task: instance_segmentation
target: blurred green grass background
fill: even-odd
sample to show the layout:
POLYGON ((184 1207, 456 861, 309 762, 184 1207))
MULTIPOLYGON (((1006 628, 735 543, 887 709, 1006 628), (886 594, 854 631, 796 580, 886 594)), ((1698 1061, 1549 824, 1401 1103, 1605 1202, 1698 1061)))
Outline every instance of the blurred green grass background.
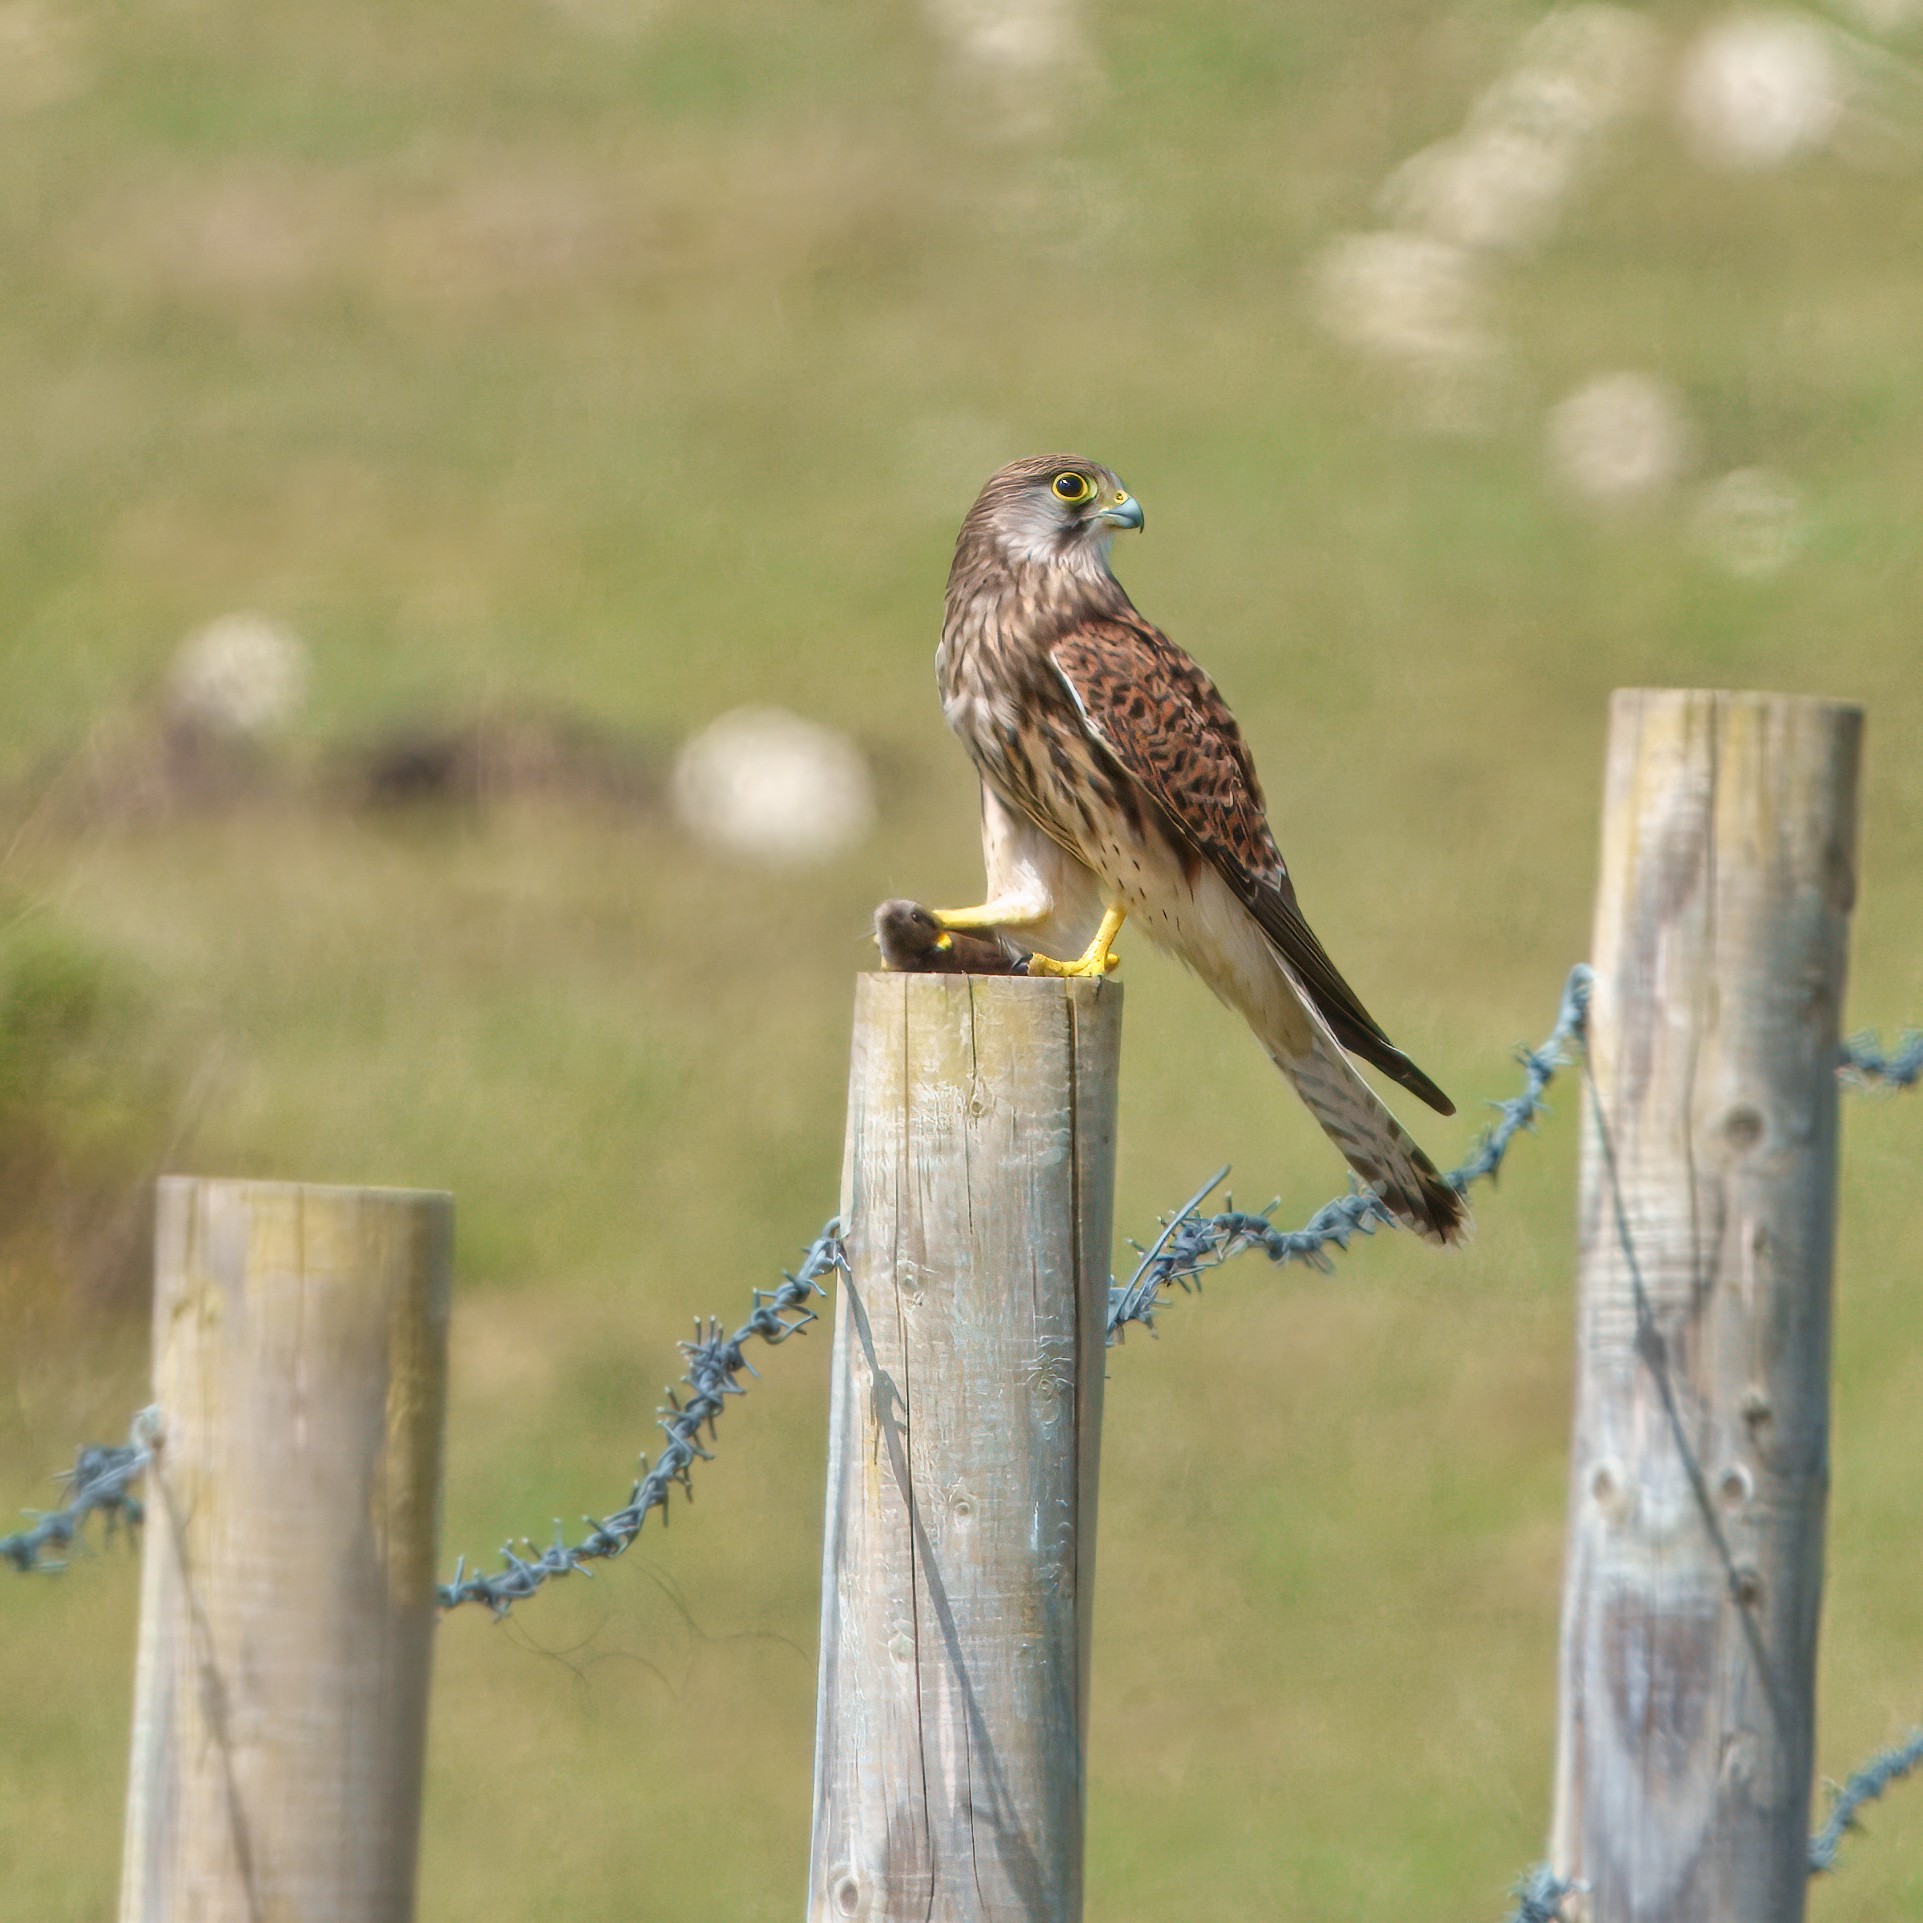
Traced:
MULTIPOLYGON (((1136 599, 1213 669, 1248 726, 1308 912, 1373 1006, 1466 1110, 1425 1137, 1453 1157, 1585 949, 1607 691, 1638 682, 1771 687, 1859 698, 1871 711, 1851 1020, 1888 1026, 1923 1012, 1923 693, 1917 616, 1923 477, 1923 211, 1915 176, 1807 162, 1740 180, 1695 167, 1661 117, 1638 125, 1550 243, 1499 275, 1513 351, 1504 396, 1481 435, 1425 437, 1306 318, 1305 268, 1407 154, 1455 124, 1537 13, 1521 5, 1104 4, 1083 17, 1095 64, 1047 129, 998 134, 925 14, 901 0, 341 0, 8 6, 0 19, 33 86, 0 85, 1 778, 14 794, 0 879, 0 1492, 30 1502, 78 1440, 113 1437, 142 1397, 144 1331, 111 1280, 137 1265, 151 1168, 451 1187, 461 1224, 444 1559, 618 1500, 691 1316, 737 1311, 834 1206, 850 985, 878 897, 968 898, 976 873, 972 782, 929 679, 949 543, 975 485, 1003 458, 1068 446, 1115 464, 1149 510, 1118 564, 1136 599), (890 769, 883 826, 862 850, 805 876, 732 867, 671 830, 546 800, 382 818, 333 808, 62 828, 32 798, 154 690, 183 632, 239 606, 291 623, 314 652, 296 758, 411 716, 548 703, 663 741, 744 700, 841 721, 890 769), (1544 483, 1542 409, 1585 375, 1621 365, 1675 382, 1700 427, 1702 468, 1782 466, 1810 503, 1803 551, 1766 583, 1729 578, 1661 511, 1597 521, 1544 483)), ((1573 1130, 1568 1113, 1520 1149, 1467 1254, 1443 1261, 1399 1237, 1358 1246, 1333 1278, 1237 1267, 1112 1357, 1097 1618, 1089 1913, 1108 1920, 1494 1916, 1546 1827, 1569 1370, 1573 1130)), ((783 1918, 804 1898, 827 1345, 815 1336, 774 1356, 671 1530, 498 1626, 470 1613, 443 1626, 435 1687, 421 1914, 783 1918)), ((1848 1108, 1821 1769, 1836 1776, 1922 1714, 1923 1113, 1913 1100, 1848 1108)), ((62 1577, 0 1586, 0 1923, 106 1918, 116 1887, 137 1579, 118 1548, 62 1577)), ((1139 943, 1131 946, 1118 1234, 1142 1234, 1219 1161, 1294 1220, 1340 1185, 1340 1168, 1234 1023, 1139 943)), ((1827 1922, 1923 1914, 1923 1808, 1910 1793, 1813 1896, 1827 1922)))

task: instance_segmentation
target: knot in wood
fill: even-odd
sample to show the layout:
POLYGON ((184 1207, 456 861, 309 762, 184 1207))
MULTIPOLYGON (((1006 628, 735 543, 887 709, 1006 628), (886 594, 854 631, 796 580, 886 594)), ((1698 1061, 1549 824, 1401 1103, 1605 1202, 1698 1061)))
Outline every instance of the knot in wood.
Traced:
POLYGON ((1622 1464, 1616 1458, 1607 1457, 1598 1461, 1591 1470, 1589 1484, 1591 1496, 1604 1514, 1613 1520, 1621 1520, 1629 1514, 1633 1505, 1633 1490, 1622 1464))

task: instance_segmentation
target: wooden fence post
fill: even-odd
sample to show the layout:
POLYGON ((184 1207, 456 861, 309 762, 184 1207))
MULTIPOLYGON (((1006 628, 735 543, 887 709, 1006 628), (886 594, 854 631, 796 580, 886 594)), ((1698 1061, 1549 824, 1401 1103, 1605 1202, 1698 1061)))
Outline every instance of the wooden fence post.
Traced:
POLYGON ((1804 1915, 1817 1634, 1826 1500, 1830 1297, 1837 1140, 1837 1057, 1852 893, 1860 711, 1838 703, 1761 695, 1630 689, 1614 697, 1610 738, 1581 1170, 1578 1371, 1562 1638, 1554 1870, 1588 1885, 1568 1913, 1600 1923, 1791 1923, 1804 1915))
POLYGON ((1077 1923, 1082 1913, 1085 1740, 1099 1427, 1104 1367, 1121 995, 1116 983, 926 975, 866 975, 858 987, 842 1209, 849 1262, 836 1313, 809 1919, 825 1923, 1077 1923))
POLYGON ((451 1198, 437 1194, 169 1177, 159 1186, 154 1376, 162 1433, 148 1494, 131 1774, 120 1915, 123 1923, 406 1923, 413 1905, 435 1574, 452 1224, 451 1198))

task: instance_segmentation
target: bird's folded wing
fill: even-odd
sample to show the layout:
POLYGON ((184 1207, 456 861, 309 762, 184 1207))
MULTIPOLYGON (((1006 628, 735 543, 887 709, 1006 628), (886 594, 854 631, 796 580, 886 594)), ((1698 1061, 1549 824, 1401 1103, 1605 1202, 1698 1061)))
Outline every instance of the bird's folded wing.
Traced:
POLYGON ((1445 1115, 1454 1111, 1446 1095, 1395 1047, 1335 967, 1299 910, 1292 881, 1270 831, 1260 786, 1240 728, 1208 675, 1186 653, 1139 616, 1086 618, 1051 644, 1051 659, 1093 738, 1148 797, 1181 846, 1217 871, 1258 922, 1345 1047, 1381 1069, 1445 1115))

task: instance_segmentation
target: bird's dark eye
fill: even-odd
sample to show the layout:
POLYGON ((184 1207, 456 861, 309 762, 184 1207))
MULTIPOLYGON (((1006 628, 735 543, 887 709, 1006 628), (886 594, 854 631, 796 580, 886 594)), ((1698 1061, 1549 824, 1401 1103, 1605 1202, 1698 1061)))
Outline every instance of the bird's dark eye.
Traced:
POLYGON ((1076 505, 1088 500, 1095 492, 1094 484, 1084 475, 1071 472, 1064 472, 1056 476, 1052 484, 1053 491, 1057 498, 1067 505, 1076 505))

